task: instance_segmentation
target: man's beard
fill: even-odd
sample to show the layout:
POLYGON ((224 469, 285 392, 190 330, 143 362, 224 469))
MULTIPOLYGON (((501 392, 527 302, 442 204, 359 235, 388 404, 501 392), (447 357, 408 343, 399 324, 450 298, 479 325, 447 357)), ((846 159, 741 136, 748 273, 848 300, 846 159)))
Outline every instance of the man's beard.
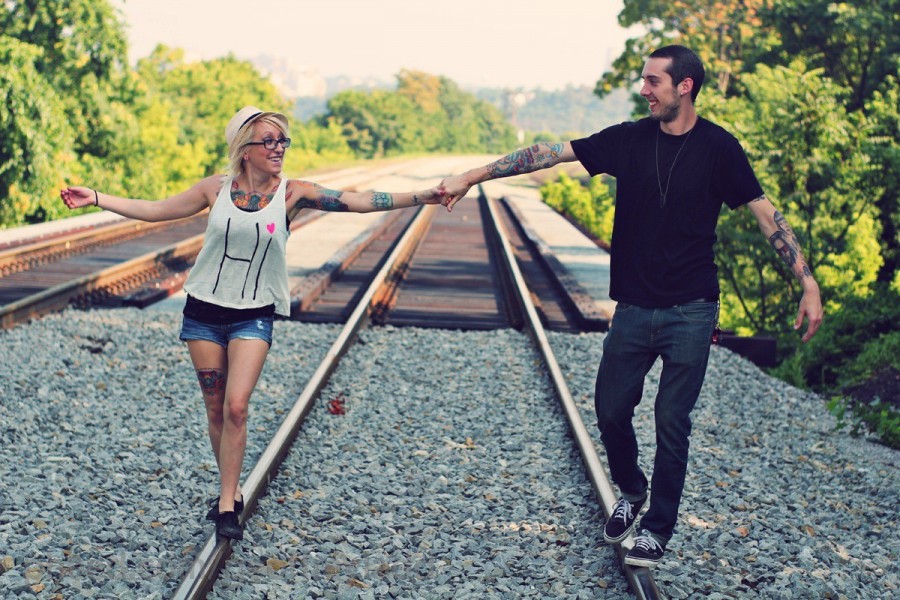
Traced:
POLYGON ((657 114, 650 114, 650 118, 659 122, 668 123, 674 121, 679 116, 680 110, 680 104, 677 98, 675 101, 662 107, 662 103, 661 102, 662 110, 657 114))

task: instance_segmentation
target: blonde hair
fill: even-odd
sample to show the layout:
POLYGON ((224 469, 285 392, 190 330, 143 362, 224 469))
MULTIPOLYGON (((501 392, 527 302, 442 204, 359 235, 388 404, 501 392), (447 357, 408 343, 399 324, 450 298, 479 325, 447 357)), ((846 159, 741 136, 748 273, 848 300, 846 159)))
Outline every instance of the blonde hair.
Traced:
POLYGON ((264 122, 274 127, 280 132, 283 137, 289 137, 289 133, 282 123, 275 119, 265 115, 253 121, 247 126, 242 128, 235 137, 229 147, 229 176, 236 177, 242 172, 243 155, 245 146, 252 141, 254 130, 254 126, 258 123, 264 122))

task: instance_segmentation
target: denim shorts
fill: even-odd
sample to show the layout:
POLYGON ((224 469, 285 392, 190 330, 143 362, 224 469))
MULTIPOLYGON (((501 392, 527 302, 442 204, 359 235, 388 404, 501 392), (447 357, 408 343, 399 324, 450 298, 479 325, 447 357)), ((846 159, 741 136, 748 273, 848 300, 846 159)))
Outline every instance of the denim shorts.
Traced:
POLYGON ((245 321, 222 324, 208 324, 183 316, 183 324, 180 336, 181 341, 200 340, 211 341, 227 348, 229 341, 235 339, 257 339, 266 341, 271 347, 274 317, 262 317, 245 321))

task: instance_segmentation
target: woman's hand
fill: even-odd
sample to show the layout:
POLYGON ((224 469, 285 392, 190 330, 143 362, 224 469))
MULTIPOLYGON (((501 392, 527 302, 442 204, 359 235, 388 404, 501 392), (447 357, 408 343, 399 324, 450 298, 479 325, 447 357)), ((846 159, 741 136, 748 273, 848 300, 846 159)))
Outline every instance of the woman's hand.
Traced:
POLYGON ((419 203, 424 204, 437 204, 442 203, 443 197, 443 191, 437 186, 416 194, 419 203))
POLYGON ((82 187, 68 187, 60 191, 60 196, 65 204, 70 209, 76 209, 95 205, 96 196, 93 189, 82 187))

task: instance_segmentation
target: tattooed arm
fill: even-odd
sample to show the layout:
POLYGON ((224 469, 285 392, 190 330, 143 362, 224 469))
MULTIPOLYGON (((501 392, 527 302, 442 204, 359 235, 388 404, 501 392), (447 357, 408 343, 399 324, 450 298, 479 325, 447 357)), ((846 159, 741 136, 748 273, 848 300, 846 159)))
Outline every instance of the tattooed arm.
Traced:
POLYGON ((818 286, 802 254, 798 240, 785 218, 772 204, 764 194, 747 205, 756 218, 763 233, 773 248, 798 279, 804 292, 800 302, 798 314, 794 324, 794 329, 799 329, 804 319, 808 319, 808 327, 801 341, 806 342, 815 334, 821 323, 823 312, 818 286))
POLYGON ((304 208, 336 212, 366 212, 390 210, 400 208, 412 207, 424 204, 438 204, 441 198, 438 188, 412 192, 391 193, 375 191, 363 192, 355 192, 327 189, 315 183, 297 180, 289 181, 287 196, 288 219, 293 219, 300 210, 304 208))
POLYGON ((440 186, 444 193, 444 202, 450 210, 468 191, 473 186, 484 181, 527 173, 551 167, 559 163, 575 161, 576 157, 569 142, 559 143, 540 142, 527 148, 517 150, 489 164, 443 180, 440 186))

